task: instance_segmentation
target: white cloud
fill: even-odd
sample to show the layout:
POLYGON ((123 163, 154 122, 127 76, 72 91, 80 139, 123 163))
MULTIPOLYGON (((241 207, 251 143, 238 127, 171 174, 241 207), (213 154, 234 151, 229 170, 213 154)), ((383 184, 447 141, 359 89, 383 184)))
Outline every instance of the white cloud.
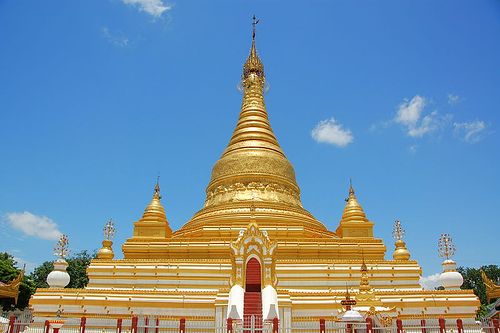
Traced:
POLYGON ((447 95, 448 99, 448 104, 453 105, 455 105, 461 102, 461 97, 459 95, 451 94, 451 93, 447 95))
POLYGON ((406 100, 399 106, 395 119, 396 122, 409 127, 413 127, 417 125, 417 123, 420 118, 422 112, 427 102, 425 98, 418 95, 415 95, 410 101, 406 100))
POLYGON ((122 35, 118 35, 112 34, 108 27, 103 27, 102 29, 102 33, 105 39, 109 41, 111 43, 116 46, 123 47, 125 47, 129 45, 129 39, 126 37, 122 35))
POLYGON ((425 276, 420 277, 419 283, 423 289, 429 290, 433 290, 438 287, 441 286, 440 277, 440 273, 437 273, 432 275, 424 277, 425 276))
POLYGON ((326 143, 335 145, 340 147, 344 147, 353 142, 354 137, 349 129, 344 129, 342 125, 333 118, 321 121, 320 121, 312 131, 311 134, 314 140, 320 143, 326 143))
POLYGON ((481 140, 483 136, 486 125, 484 121, 476 120, 471 122, 455 123, 453 125, 455 134, 463 138, 464 141, 470 143, 475 143, 481 140))
POLYGON ((427 101, 424 97, 417 95, 410 100, 406 100, 401 104, 400 104, 393 120, 397 123, 403 125, 408 136, 415 138, 419 138, 434 131, 447 124, 451 120, 451 115, 440 116, 437 111, 435 111, 423 116, 424 111, 427 101))
POLYGON ((409 146, 409 152, 415 154, 417 152, 418 146, 417 144, 412 144, 414 145, 409 146))
POLYGON ((47 217, 43 216, 38 216, 26 211, 21 213, 9 213, 5 216, 8 223, 12 228, 22 232, 27 235, 36 237, 47 240, 57 240, 62 234, 59 230, 57 225, 54 221, 47 217))
POLYGON ((157 18, 161 16, 164 12, 170 10, 172 7, 163 2, 163 0, 122 0, 125 4, 134 6, 138 7, 140 11, 143 11, 157 18))

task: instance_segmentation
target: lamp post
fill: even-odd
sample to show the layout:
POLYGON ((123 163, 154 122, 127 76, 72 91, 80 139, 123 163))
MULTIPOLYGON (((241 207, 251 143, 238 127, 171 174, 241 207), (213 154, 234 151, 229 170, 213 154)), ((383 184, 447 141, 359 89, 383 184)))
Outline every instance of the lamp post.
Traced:
POLYGON ((352 324, 358 322, 363 321, 363 316, 356 310, 352 310, 352 306, 356 305, 356 300, 350 298, 349 290, 347 288, 346 294, 346 298, 340 302, 344 307, 345 305, 346 310, 342 316, 341 321, 346 323, 346 333, 352 333, 352 324))

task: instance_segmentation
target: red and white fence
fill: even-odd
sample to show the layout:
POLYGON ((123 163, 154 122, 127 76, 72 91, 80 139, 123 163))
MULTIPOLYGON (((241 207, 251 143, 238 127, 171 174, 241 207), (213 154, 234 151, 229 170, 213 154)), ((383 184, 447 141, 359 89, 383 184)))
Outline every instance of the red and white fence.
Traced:
POLYGON ((322 319, 294 322, 291 327, 281 327, 279 320, 264 321, 258 316, 247 316, 243 321, 228 319, 225 324, 217 328, 212 318, 184 318, 145 316, 134 316, 126 318, 93 317, 71 318, 51 318, 44 321, 34 321, 31 315, 11 316, 0 321, 0 333, 500 333, 499 319, 477 323, 470 323, 464 324, 461 319, 451 320, 440 318, 405 320, 397 319, 388 326, 382 326, 377 319, 367 318, 365 322, 349 323, 322 319))

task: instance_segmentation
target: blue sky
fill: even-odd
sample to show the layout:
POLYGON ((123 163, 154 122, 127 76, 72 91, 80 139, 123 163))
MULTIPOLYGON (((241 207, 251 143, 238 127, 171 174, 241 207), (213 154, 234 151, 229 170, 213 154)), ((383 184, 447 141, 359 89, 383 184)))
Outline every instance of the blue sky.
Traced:
POLYGON ((261 19, 258 27, 257 44, 270 86, 266 101, 274 131, 296 171, 304 206, 331 229, 337 228, 351 178, 368 217, 375 222, 375 236, 385 239, 390 259, 393 248, 391 233, 394 219, 400 219, 406 231, 406 243, 428 276, 441 271, 436 242, 442 232, 451 233, 457 247, 456 259, 459 265, 500 264, 497 253, 500 196, 499 155, 500 55, 500 1, 429 1, 314 1, 309 3, 286 1, 195 1, 121 0, 52 1, 2 0, 0 4, 0 157, 0 251, 8 251, 31 266, 53 258, 51 252, 58 232, 68 233, 72 251, 99 249, 105 222, 112 216, 117 226, 115 253, 132 233, 132 227, 151 197, 156 176, 160 173, 163 199, 172 229, 179 229, 202 205, 211 169, 227 144, 238 116, 241 99, 237 86, 250 44, 251 17, 254 13, 261 19))

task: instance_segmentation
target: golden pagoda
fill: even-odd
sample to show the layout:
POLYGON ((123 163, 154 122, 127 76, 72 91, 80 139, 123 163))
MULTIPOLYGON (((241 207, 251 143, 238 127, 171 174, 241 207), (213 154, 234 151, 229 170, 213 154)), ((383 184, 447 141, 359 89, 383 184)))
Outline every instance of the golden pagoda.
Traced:
POLYGON ((287 329, 308 321, 324 318, 335 320, 342 307, 346 286, 350 289, 352 297, 359 299, 359 312, 391 319, 439 318, 456 319, 473 322, 479 302, 471 290, 423 290, 419 283, 422 270, 416 261, 412 260, 399 232, 393 259, 386 259, 386 247, 381 239, 374 237, 373 222, 369 220, 350 185, 345 207, 336 231, 329 230, 303 207, 294 169, 278 142, 270 124, 264 100, 265 77, 264 66, 257 52, 254 25, 250 53, 243 66, 242 82, 243 98, 239 118, 228 145, 213 168, 203 207, 178 230, 172 232, 161 200, 159 183, 155 187, 152 200, 139 220, 134 225, 133 235, 122 246, 124 259, 115 259, 109 242, 103 243, 104 249, 88 268, 89 283, 85 289, 38 289, 30 304, 38 321, 53 317, 58 310, 66 317, 91 317, 128 318, 137 314, 208 322, 222 328, 228 318, 240 320, 247 316, 260 316, 264 321, 279 318, 280 327, 287 329))

